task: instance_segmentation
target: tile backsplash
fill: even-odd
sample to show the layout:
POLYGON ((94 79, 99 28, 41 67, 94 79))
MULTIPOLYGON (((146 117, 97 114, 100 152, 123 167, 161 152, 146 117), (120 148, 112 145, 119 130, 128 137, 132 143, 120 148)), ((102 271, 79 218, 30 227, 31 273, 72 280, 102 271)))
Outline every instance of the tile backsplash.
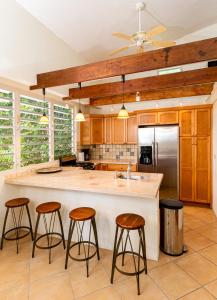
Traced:
POLYGON ((103 144, 101 145, 92 145, 88 148, 90 148, 90 153, 91 159, 109 159, 122 160, 126 159, 135 160, 137 159, 137 145, 113 145, 103 144))

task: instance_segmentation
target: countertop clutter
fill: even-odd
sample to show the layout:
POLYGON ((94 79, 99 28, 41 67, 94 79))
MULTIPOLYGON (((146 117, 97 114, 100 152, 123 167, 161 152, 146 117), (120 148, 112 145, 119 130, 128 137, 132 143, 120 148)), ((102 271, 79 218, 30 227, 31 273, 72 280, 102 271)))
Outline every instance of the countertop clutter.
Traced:
MULTIPOLYGON (((163 176, 162 174, 153 174, 151 173, 147 174, 141 173, 145 178, 140 180, 120 179, 115 179, 115 172, 85 170, 78 168, 68 167, 64 167, 62 172, 51 174, 38 174, 34 173, 28 174, 14 178, 6 178, 4 183, 16 185, 36 187, 57 189, 62 190, 81 191, 114 195, 150 198, 155 198, 158 192, 163 176)), ((140 175, 140 173, 132 173, 135 174, 140 175)))

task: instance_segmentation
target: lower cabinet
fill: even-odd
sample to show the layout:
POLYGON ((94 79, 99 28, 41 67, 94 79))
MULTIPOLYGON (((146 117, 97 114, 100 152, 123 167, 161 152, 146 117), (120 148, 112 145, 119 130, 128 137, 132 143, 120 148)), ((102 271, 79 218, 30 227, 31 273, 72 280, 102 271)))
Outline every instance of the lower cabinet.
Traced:
MULTIPOLYGON (((111 171, 127 171, 128 165, 126 164, 107 164, 101 163, 97 165, 96 164, 95 170, 102 170, 106 171, 104 170, 111 171)), ((131 165, 131 170, 132 172, 136 172, 137 170, 137 166, 138 165, 135 164, 131 165)))
POLYGON ((210 167, 211 159, 211 152, 210 137, 181 137, 180 140, 180 199, 184 201, 194 202, 199 203, 207 203, 207 204, 211 202, 211 165, 210 167))

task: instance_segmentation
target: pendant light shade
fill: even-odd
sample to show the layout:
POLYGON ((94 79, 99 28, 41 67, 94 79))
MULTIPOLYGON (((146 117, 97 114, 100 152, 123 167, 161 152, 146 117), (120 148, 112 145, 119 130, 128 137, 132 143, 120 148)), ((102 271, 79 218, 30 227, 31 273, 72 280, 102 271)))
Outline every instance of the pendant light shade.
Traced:
MULTIPOLYGON (((82 122, 86 121, 84 115, 81 110, 80 107, 80 98, 79 100, 79 108, 78 112, 75 117, 75 121, 78 122, 82 122)), ((81 83, 78 84, 80 89, 81 91, 81 83)))
POLYGON ((125 119, 129 118, 129 116, 124 104, 124 87, 125 79, 125 75, 122 75, 123 89, 123 102, 122 106, 120 110, 117 118, 120 119, 125 119))
POLYGON ((48 124, 49 123, 49 119, 47 115, 46 116, 46 112, 45 109, 46 111, 45 104, 45 88, 43 88, 44 103, 44 110, 43 114, 40 118, 40 119, 39 123, 42 124, 48 124))

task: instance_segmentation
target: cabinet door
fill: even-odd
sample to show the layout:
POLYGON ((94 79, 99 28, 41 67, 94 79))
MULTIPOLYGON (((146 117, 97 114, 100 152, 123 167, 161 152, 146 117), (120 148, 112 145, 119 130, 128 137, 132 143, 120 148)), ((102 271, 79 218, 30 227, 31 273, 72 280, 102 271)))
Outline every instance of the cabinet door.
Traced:
POLYGON ((94 117, 92 118, 91 119, 91 144, 103 144, 103 117, 94 117))
POLYGON ((157 124, 158 120, 157 121, 158 117, 157 112, 152 112, 154 113, 144 113, 138 116, 139 121, 139 125, 153 125, 157 124))
POLYGON ((161 124, 178 124, 179 120, 179 116, 178 111, 164 111, 166 112, 162 111, 164 112, 158 112, 158 123, 161 124))
POLYGON ((190 201, 194 201, 194 154, 195 150, 194 139, 196 138, 190 137, 181 137, 180 140, 180 200, 190 201))
POLYGON ((112 136, 113 144, 125 144, 126 142, 126 120, 122 119, 117 119, 119 118, 116 117, 112 118, 112 136))
POLYGON ((210 203, 211 193, 211 176, 210 171, 211 173, 210 166, 211 157, 210 150, 210 137, 197 137, 196 139, 195 137, 196 144, 195 149, 196 147, 195 156, 195 201, 197 202, 210 203))
POLYGON ((200 109, 196 109, 195 112, 195 135, 198 137, 205 137, 210 136, 211 128, 211 114, 210 109, 206 108, 202 108, 200 109))
POLYGON ((90 133, 90 118, 87 116, 85 116, 86 121, 82 122, 80 122, 80 144, 83 145, 89 145, 91 144, 90 133))
POLYGON ((137 122, 137 116, 130 116, 126 121, 126 140, 127 144, 136 144, 137 142, 137 133, 138 129, 137 122))
POLYGON ((105 117, 104 120, 104 143, 107 144, 112 144, 112 118, 110 117, 105 117))
POLYGON ((195 132, 194 131, 195 119, 195 115, 194 110, 183 110, 179 112, 179 116, 180 132, 180 136, 194 136, 195 132))

